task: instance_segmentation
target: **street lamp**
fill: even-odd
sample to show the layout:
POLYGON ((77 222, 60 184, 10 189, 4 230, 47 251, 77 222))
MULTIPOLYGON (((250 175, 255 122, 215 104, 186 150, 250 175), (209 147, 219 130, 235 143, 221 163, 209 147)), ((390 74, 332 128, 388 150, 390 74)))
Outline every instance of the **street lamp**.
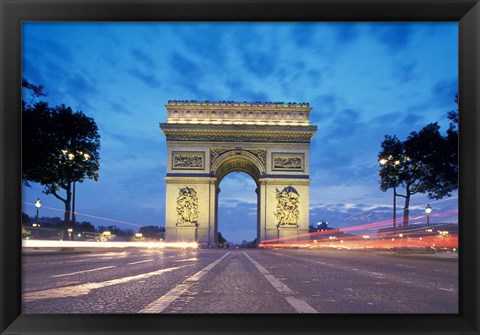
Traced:
MULTIPOLYGON (((393 228, 395 231, 396 227, 396 187, 393 187, 393 228)), ((383 166, 384 166, 394 157, 390 156, 389 155, 388 159, 383 158, 379 160, 379 164, 383 166)), ((398 161, 397 159, 393 164, 394 167, 398 166, 400 163, 399 159, 398 161)))
POLYGON ((35 234, 38 239, 38 232, 37 230, 39 226, 39 210, 41 206, 41 202, 39 198, 38 197, 35 203, 36 211, 36 226, 35 224, 36 230, 36 234, 35 234))
POLYGON ((101 239, 102 241, 106 241, 110 240, 111 236, 111 232, 109 231, 104 231, 102 234, 101 239))
POLYGON ((430 214, 432 210, 431 206, 429 205, 431 204, 427 204, 426 209, 425 207, 425 211, 427 216, 427 225, 429 225, 430 221, 430 214))
MULTIPOLYGON (((66 158, 74 164, 75 162, 75 157, 78 156, 84 161, 88 161, 89 160, 91 156, 87 153, 82 151, 77 150, 74 155, 74 153, 70 152, 66 149, 61 150, 61 151, 66 158)), ((76 182, 74 179, 73 183, 72 196, 72 211, 71 226, 74 227, 76 222, 76 212, 75 208, 76 198, 76 182)), ((72 239, 74 235, 69 235, 70 239, 72 239)))

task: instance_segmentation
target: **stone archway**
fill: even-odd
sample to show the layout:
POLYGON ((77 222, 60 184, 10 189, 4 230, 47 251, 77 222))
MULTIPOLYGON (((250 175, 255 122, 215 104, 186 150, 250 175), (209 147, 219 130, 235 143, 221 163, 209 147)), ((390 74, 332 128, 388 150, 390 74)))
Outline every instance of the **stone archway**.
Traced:
POLYGON ((212 165, 212 169, 211 173, 216 176, 216 187, 215 210, 215 214, 214 237, 218 236, 218 229, 219 225, 218 218, 219 194, 221 191, 220 184, 224 177, 225 177, 232 172, 243 172, 252 177, 256 185, 255 191, 257 195, 257 223, 256 221, 257 230, 256 237, 259 242, 261 238, 260 231, 260 181, 261 176, 266 173, 264 165, 256 156, 247 150, 237 149, 227 150, 223 151, 221 156, 212 165))
POLYGON ((166 241, 196 241, 213 245, 217 244, 218 220, 218 203, 219 183, 229 172, 241 171, 251 175, 257 185, 258 214, 257 219, 257 241, 287 238, 289 242, 297 235, 307 233, 309 225, 309 153, 310 141, 316 130, 316 126, 311 126, 309 119, 311 108, 306 104, 245 103, 169 102, 166 107, 168 112, 167 122, 159 125, 167 138, 166 217, 166 241))

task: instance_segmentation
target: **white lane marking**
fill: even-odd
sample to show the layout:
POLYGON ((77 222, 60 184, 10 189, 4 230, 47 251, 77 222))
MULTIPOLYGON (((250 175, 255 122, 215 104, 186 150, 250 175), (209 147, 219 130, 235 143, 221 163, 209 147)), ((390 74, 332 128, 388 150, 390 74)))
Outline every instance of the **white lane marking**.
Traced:
POLYGON ((115 266, 106 266, 108 267, 104 267, 87 270, 74 272, 71 273, 56 275, 50 277, 53 278, 68 276, 77 274, 90 272, 103 270, 117 267, 115 266))
POLYGON ((264 276, 277 291, 282 294, 285 300, 299 313, 319 313, 315 309, 306 302, 300 299, 293 296, 294 292, 287 286, 281 282, 274 276, 265 268, 245 252, 243 252, 244 254, 264 276))
POLYGON ((215 266, 231 253, 230 251, 192 276, 186 279, 180 284, 176 286, 164 295, 158 299, 148 305, 137 313, 160 313, 166 308, 173 302, 179 298, 183 293, 197 282, 202 277, 215 266))
POLYGON ((150 262, 154 260, 155 259, 146 259, 148 260, 136 261, 138 262, 126 263, 129 265, 139 264, 141 263, 150 262))
POLYGON ((197 258, 190 258, 188 259, 178 260, 172 262, 182 262, 195 261, 199 259, 197 258))
POLYGON ((57 298, 74 297, 89 294, 91 290, 97 289, 109 286, 126 283, 131 281, 148 278, 188 266, 190 265, 185 265, 183 266, 175 267, 163 269, 152 272, 126 277, 114 279, 109 281, 88 283, 78 285, 49 289, 41 291, 29 292, 23 294, 23 302, 35 301, 36 300, 57 298))

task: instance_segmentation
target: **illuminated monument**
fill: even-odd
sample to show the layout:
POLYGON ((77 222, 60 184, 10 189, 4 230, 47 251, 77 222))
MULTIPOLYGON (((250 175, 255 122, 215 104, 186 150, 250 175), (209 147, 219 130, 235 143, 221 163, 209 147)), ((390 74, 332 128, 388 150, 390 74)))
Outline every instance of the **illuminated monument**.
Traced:
POLYGON ((308 233, 309 223, 309 149, 311 140, 318 127, 310 125, 310 117, 311 109, 308 104, 211 102, 182 102, 170 101, 166 106, 168 113, 166 123, 161 123, 160 127, 166 137, 167 146, 166 205, 166 219, 165 224, 167 241, 192 241, 205 242, 213 245, 217 244, 218 222, 218 200, 220 182, 228 174, 235 171, 245 172, 255 180, 257 197, 257 241, 289 237, 288 241, 295 240, 296 235, 308 233))

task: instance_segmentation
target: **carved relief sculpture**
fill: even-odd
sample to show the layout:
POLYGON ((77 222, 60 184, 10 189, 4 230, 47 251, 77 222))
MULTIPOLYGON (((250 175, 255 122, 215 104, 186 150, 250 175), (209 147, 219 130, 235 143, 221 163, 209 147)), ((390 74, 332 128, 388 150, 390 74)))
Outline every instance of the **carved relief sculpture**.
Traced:
POLYGON ((272 153, 272 170, 281 171, 304 171, 304 154, 302 153, 272 153))
POLYGON ((279 226, 297 225, 299 217, 299 195, 295 188, 289 186, 280 191, 276 189, 276 195, 277 203, 275 215, 279 226))
POLYGON ((256 150, 247 150, 256 156, 262 163, 265 168, 266 164, 266 150, 258 149, 256 150))
POLYGON ((198 217, 199 213, 198 208, 198 201, 197 192, 192 188, 187 187, 179 189, 179 195, 177 199, 177 204, 176 208, 177 212, 177 226, 188 225, 196 225, 198 221, 198 217))
MULTIPOLYGON (((266 167, 266 150, 262 149, 247 149, 249 150, 242 149, 242 151, 245 151, 250 153, 257 157, 261 162, 264 168, 266 167)), ((228 152, 234 151, 234 149, 211 149, 210 152, 210 164, 213 165, 218 158, 224 154, 228 152)))
POLYGON ((182 152, 178 151, 176 152, 172 152, 172 169, 204 169, 204 152, 182 152))
POLYGON ((231 151, 231 149, 211 149, 210 152, 210 164, 213 165, 218 158, 223 154, 229 151, 231 151))

